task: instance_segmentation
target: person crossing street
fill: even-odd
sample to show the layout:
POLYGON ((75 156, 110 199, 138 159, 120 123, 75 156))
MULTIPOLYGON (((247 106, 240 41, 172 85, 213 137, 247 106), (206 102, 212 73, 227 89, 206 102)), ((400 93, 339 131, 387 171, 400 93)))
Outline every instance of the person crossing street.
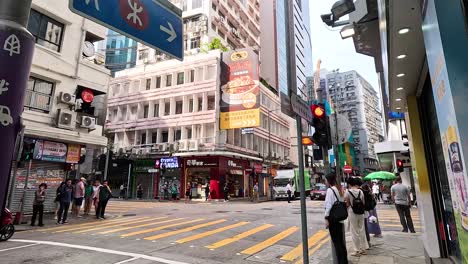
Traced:
POLYGON ((408 229, 412 233, 416 233, 414 227, 413 222, 410 211, 411 205, 410 190, 407 186, 402 184, 402 180, 401 177, 397 177, 396 182, 391 188, 391 195, 396 207, 397 212, 398 212, 401 224, 403 228, 402 232, 408 233, 408 229))

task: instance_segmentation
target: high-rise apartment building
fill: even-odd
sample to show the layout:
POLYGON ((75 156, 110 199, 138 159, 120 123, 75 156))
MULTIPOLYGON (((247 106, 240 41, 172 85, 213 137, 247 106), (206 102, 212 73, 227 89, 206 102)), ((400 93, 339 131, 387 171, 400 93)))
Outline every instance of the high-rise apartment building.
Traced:
POLYGON ((356 162, 355 167, 358 167, 361 173, 368 171, 372 171, 378 169, 378 163, 374 148, 374 144, 379 142, 383 139, 382 120, 379 99, 378 95, 374 88, 360 75, 355 71, 340 72, 334 71, 326 75, 326 82, 327 92, 334 108, 338 113, 347 116, 352 126, 352 136, 356 158, 356 162))

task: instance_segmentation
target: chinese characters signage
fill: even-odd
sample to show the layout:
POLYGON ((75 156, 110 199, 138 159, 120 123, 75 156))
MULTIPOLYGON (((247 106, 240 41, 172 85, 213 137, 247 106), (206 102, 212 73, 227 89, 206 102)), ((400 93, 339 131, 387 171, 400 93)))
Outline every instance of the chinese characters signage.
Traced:
POLYGON ((192 158, 194 159, 190 159, 186 160, 186 167, 218 167, 218 158, 209 159, 199 158, 192 158))
POLYGON ((75 164, 79 162, 80 158, 81 146, 79 145, 73 144, 69 144, 66 158, 66 162, 69 163, 75 164))
POLYGON ((258 127, 260 124, 260 93, 258 63, 258 55, 249 49, 239 51, 223 53, 223 59, 221 79, 221 98, 220 129, 230 129, 250 127, 258 127))
POLYGON ((34 153, 34 159, 45 161, 61 162, 65 162, 66 161, 67 153, 67 145, 63 143, 53 142, 49 141, 37 140, 35 144, 34 153))

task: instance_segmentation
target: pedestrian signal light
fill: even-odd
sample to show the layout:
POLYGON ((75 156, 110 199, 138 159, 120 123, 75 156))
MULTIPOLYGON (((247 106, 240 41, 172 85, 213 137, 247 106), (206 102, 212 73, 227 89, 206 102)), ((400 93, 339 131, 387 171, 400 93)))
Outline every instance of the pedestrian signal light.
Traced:
POLYGON ((314 144, 313 139, 312 141, 311 137, 305 136, 303 137, 302 138, 302 145, 306 146, 310 146, 314 144))
POLYGON ((311 108, 313 115, 316 118, 321 118, 325 116, 325 110, 322 106, 318 105, 312 105, 311 108))
POLYGON ((403 172, 404 170, 404 166, 403 168, 404 162, 402 160, 398 159, 396 162, 397 167, 398 171, 399 172, 403 172))

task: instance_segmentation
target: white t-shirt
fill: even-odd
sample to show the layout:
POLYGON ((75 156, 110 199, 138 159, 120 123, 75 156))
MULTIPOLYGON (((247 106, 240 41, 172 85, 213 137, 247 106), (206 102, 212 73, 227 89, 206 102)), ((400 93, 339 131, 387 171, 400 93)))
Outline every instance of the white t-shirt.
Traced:
POLYGON ((379 186, 377 185, 373 185, 372 190, 373 194, 379 194, 380 190, 379 186))

